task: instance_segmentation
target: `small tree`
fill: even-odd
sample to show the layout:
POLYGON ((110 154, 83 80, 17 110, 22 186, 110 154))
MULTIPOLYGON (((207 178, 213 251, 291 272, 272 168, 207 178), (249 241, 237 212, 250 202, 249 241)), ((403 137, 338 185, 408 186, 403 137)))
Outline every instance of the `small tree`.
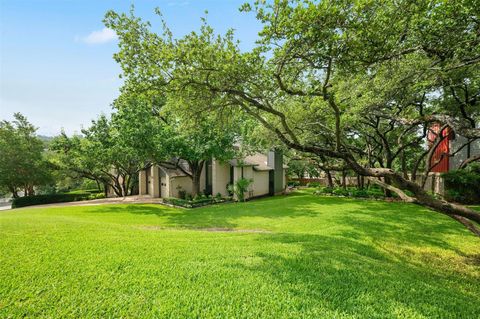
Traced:
POLYGON ((47 184, 52 182, 51 167, 44 157, 44 147, 43 143, 36 135, 36 129, 21 113, 14 113, 14 121, 0 121, 0 187, 4 188, 11 192, 13 197, 18 197, 18 191, 23 190, 25 195, 33 195, 35 191, 34 187, 47 184))
POLYGON ((83 136, 68 137, 63 133, 52 141, 50 149, 56 153, 55 162, 60 169, 69 172, 72 176, 86 178, 93 180, 99 184, 103 184, 105 191, 109 186, 117 196, 125 196, 131 193, 137 181, 138 172, 146 167, 149 157, 154 152, 153 141, 157 128, 157 119, 153 116, 149 104, 139 99, 122 97, 115 102, 117 112, 113 113, 111 120, 103 115, 93 122, 89 128, 82 130, 83 136))
POLYGON ((239 202, 244 202, 245 200, 245 194, 248 190, 248 188, 251 184, 253 181, 253 179, 239 178, 235 183, 233 187, 233 190, 239 202))
POLYGON ((155 161, 161 165, 173 165, 189 177, 192 181, 192 196, 198 195, 201 191, 200 186, 200 178, 206 162, 212 159, 221 160, 227 160, 233 158, 235 153, 235 144, 238 134, 238 123, 233 116, 227 118, 213 114, 205 114, 201 112, 197 113, 193 118, 190 114, 186 114, 182 110, 188 106, 189 101, 182 98, 182 92, 169 92, 170 97, 164 108, 159 114, 165 123, 161 134, 156 135, 154 145, 163 145, 164 151, 159 153, 161 155, 155 157, 155 161), (186 166, 182 165, 181 161, 187 164, 186 166), (169 159, 165 162, 166 157, 169 159))

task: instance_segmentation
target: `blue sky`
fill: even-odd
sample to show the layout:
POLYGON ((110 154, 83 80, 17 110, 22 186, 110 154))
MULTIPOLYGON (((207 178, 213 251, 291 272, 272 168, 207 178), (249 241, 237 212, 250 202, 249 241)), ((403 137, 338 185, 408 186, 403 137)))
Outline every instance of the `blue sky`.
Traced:
POLYGON ((110 9, 127 13, 131 4, 135 5, 136 14, 153 23, 153 28, 158 30, 158 19, 154 14, 154 8, 159 6, 175 36, 181 36, 200 26, 200 17, 208 10, 208 20, 217 32, 223 32, 231 27, 235 29, 237 38, 241 40, 241 47, 246 50, 253 47, 260 25, 252 14, 240 13, 237 8, 246 0, 159 0, 125 1, 99 0, 95 1, 81 0, 74 1, 66 0, 0 0, 0 119, 11 120, 13 112, 22 112, 38 129, 38 133, 45 135, 57 135, 63 127, 70 134, 81 129, 82 125, 86 126, 101 113, 109 113, 111 109, 110 104, 117 95, 121 82, 118 77, 120 70, 112 58, 113 53, 117 51, 117 43, 108 30, 104 30, 102 20, 106 11, 110 9))

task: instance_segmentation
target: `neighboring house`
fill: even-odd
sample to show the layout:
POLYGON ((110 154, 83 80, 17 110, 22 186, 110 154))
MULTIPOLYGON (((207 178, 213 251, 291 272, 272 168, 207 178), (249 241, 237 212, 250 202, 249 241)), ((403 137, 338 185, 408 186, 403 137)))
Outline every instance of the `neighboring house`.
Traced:
MULTIPOLYGON (((480 140, 477 140, 467 145, 468 139, 462 136, 455 134, 454 131, 447 127, 442 133, 445 138, 439 143, 432 156, 430 162, 431 172, 442 173, 457 169, 458 169, 465 160, 473 156, 480 154, 480 140)), ((431 126, 427 138, 429 148, 432 146, 436 138, 440 133, 441 125, 440 123, 436 123, 431 126)))
MULTIPOLYGON (((234 183, 241 178, 247 178, 253 180, 246 195, 247 198, 269 195, 274 195, 283 192, 286 184, 285 177, 285 172, 286 166, 283 165, 283 155, 281 151, 276 150, 268 153, 267 155, 259 153, 240 159, 235 159, 224 162, 213 159, 205 162, 200 179, 200 190, 207 195, 215 195, 219 193, 223 196, 228 196, 227 186, 234 183)), ((184 191, 190 195, 192 191, 192 179, 183 171, 188 169, 188 165, 180 161, 179 165, 182 165, 182 169, 154 165, 147 169, 140 172, 139 177, 139 191, 140 195, 149 195, 153 197, 179 197, 179 191, 184 191)))

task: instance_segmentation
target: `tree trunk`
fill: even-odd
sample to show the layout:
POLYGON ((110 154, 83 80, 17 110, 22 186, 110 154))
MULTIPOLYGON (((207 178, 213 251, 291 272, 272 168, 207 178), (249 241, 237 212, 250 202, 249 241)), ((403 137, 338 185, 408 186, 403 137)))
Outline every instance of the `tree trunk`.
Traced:
POLYGON ((105 197, 108 197, 108 187, 109 187, 108 183, 104 182, 103 181, 103 185, 104 189, 103 189, 105 197))
POLYGON ((122 197, 126 198, 125 197, 127 196, 128 190, 126 183, 126 175, 122 175, 121 178, 122 176, 122 181, 120 185, 121 187, 122 197))
POLYGON ((117 177, 110 186, 111 186, 115 193, 118 197, 123 197, 123 194, 121 185, 117 177))
MULTIPOLYGON (((384 191, 385 197, 390 198, 392 197, 392 192, 390 189, 386 188, 384 188, 384 191)), ((386 168, 391 170, 392 164, 392 160, 390 156, 386 161, 386 168)), ((384 177, 384 182, 389 185, 392 183, 390 178, 387 176, 384 177)))
MULTIPOLYGON (((384 188, 384 193, 385 197, 390 198, 392 197, 392 191, 390 189, 384 188)), ((390 185, 391 183, 391 181, 389 177, 385 177, 384 180, 386 184, 390 185)))
POLYGON ((19 197, 18 193, 18 189, 17 191, 16 187, 9 187, 9 191, 12 193, 12 197, 14 198, 18 198, 19 197))
POLYGON ((342 172, 342 186, 345 190, 347 188, 346 181, 346 172, 344 169, 342 172))
POLYGON ((327 174, 328 187, 333 188, 334 186, 332 176, 330 170, 325 170, 326 176, 327 174))
POLYGON ((33 186, 34 185, 28 185, 28 196, 34 196, 35 194, 35 190, 33 186))
POLYGON ((403 150, 400 154, 400 158, 401 164, 403 175, 404 178, 406 179, 410 178, 408 176, 408 172, 406 162, 405 153, 403 150))
POLYGON ((371 178, 370 180, 396 193, 405 201, 413 203, 430 208, 433 210, 446 215, 456 220, 464 225, 473 233, 478 236, 480 236, 480 230, 475 223, 480 224, 480 213, 465 206, 451 203, 437 199, 430 195, 419 185, 406 179, 402 176, 391 169, 381 168, 365 168, 349 158, 346 158, 347 162, 351 165, 352 169, 365 176, 389 178, 395 187, 386 183, 379 181, 375 178, 371 178), (413 197, 406 195, 404 190, 407 190, 413 193, 413 197))
POLYGON ((193 197, 200 194, 200 179, 203 168, 204 161, 202 160, 200 161, 188 161, 191 174, 190 178, 192 179, 192 197, 193 197))

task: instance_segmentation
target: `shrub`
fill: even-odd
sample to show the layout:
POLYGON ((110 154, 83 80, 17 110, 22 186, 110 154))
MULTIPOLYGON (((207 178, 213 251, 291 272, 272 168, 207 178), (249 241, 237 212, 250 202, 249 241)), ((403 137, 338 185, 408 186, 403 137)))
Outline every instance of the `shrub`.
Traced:
POLYGON ((331 187, 324 187, 320 189, 320 192, 324 194, 332 194, 334 189, 331 187))
POLYGON ((369 197, 378 198, 384 198, 385 196, 384 191, 380 188, 369 188, 367 191, 367 193, 369 197))
POLYGON ((200 198, 192 200, 188 200, 177 198, 165 198, 163 199, 164 203, 172 204, 172 205, 189 208, 193 208, 218 203, 226 201, 225 200, 221 198, 210 198, 204 197, 206 198, 200 198))
POLYGON ((234 193, 234 185, 232 184, 227 184, 226 187, 227 192, 229 195, 229 196, 233 197, 234 193))
POLYGON ((238 201, 245 201, 245 192, 247 192, 249 185, 254 181, 251 179, 242 178, 237 180, 234 186, 234 191, 238 201))
POLYGON ((185 190, 181 189, 179 189, 178 192, 178 196, 180 199, 184 199, 186 198, 186 194, 187 194, 185 190))
POLYGON ((300 182, 298 181, 290 181, 286 184, 290 187, 296 187, 300 186, 300 182))
POLYGON ((22 197, 13 199, 12 204, 12 208, 16 208, 34 205, 47 204, 53 203, 70 202, 75 201, 86 200, 90 199, 91 194, 87 193, 83 193, 81 194, 58 194, 38 195, 22 197))
POLYGON ((93 194, 102 193, 102 191, 97 189, 88 189, 86 190, 80 189, 78 190, 72 190, 68 192, 65 193, 68 194, 93 194))
POLYGON ((319 182, 308 182, 306 186, 308 187, 317 188, 321 186, 321 183, 319 182))
POLYGON ((455 170, 442 174, 445 185, 445 198, 450 201, 459 202, 465 204, 473 204, 480 203, 480 169, 476 165, 472 165, 464 169, 455 170))
POLYGON ((92 200, 93 199, 101 199, 105 198, 105 194, 101 193, 93 193, 89 195, 88 199, 92 200))
POLYGON ((369 197, 369 195, 367 191, 363 189, 354 189, 351 194, 352 194, 353 197, 361 198, 365 198, 369 197))
POLYGON ((347 189, 341 188, 335 188, 332 193, 335 195, 340 196, 349 196, 349 191, 347 189))
POLYGON ((379 198, 384 197, 383 191, 378 188, 369 190, 353 188, 348 188, 346 189, 342 187, 330 188, 332 187, 323 187, 313 193, 319 195, 325 194, 329 194, 337 196, 349 196, 359 198, 379 198))
POLYGON ((54 185, 41 185, 43 186, 39 186, 36 190, 36 194, 41 195, 48 195, 57 193, 56 186, 54 185))

